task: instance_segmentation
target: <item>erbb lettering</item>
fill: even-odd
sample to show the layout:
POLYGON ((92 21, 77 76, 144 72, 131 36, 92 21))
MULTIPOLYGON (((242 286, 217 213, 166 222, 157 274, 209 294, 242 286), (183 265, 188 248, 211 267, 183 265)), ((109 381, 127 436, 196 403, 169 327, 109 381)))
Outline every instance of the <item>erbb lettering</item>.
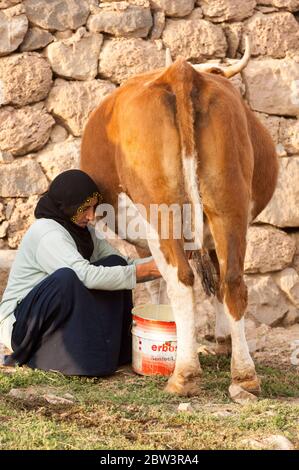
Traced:
POLYGON ((157 352, 175 352, 177 350, 177 346, 174 346, 168 343, 164 343, 163 345, 152 345, 152 351, 157 352))

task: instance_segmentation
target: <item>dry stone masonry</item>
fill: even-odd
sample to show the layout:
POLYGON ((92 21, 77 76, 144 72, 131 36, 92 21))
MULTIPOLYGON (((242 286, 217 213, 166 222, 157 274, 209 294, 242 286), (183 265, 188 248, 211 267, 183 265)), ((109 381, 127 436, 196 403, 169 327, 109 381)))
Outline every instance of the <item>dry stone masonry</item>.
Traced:
MULTIPOLYGON (((93 109, 113 90, 131 76, 165 66, 165 47, 170 49, 173 58, 180 56, 194 62, 202 61, 231 62, 240 57, 244 50, 244 37, 249 35, 252 47, 252 57, 246 69, 232 80, 261 121, 269 130, 276 145, 280 161, 279 181, 274 197, 249 230, 245 267, 249 296, 247 328, 255 328, 263 334, 263 329, 278 326, 289 327, 299 321, 299 37, 299 0, 132 0, 128 1, 68 0, 0 0, 0 277, 0 295, 4 289, 8 271, 23 235, 34 219, 33 212, 36 203, 55 176, 66 169, 78 167, 81 139, 85 123, 93 109)), ((200 297, 202 331, 212 334, 212 308, 208 300, 200 297)), ((149 300, 143 286, 138 286, 135 293, 136 302, 149 300)), ((134 255, 134 249, 124 242, 118 242, 122 248, 134 255)))

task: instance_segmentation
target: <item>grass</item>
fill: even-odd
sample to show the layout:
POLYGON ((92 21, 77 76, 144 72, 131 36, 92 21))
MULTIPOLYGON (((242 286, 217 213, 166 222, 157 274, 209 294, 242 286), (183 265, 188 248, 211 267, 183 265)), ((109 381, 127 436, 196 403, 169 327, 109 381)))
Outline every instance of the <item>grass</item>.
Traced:
POLYGON ((251 438, 258 439, 274 434, 283 435, 291 440, 295 447, 299 450, 299 400, 293 400, 299 397, 299 377, 298 368, 282 369, 257 365, 258 374, 262 377, 262 395, 259 401, 243 405, 239 405, 231 402, 227 392, 230 382, 230 368, 228 359, 211 356, 201 356, 201 362, 204 372, 200 393, 191 399, 168 395, 162 391, 167 379, 160 377, 141 377, 124 370, 107 379, 65 377, 60 374, 35 371, 25 368, 16 369, 13 373, 8 373, 3 368, 0 372, 0 449, 121 449, 125 450, 150 449, 244 449, 247 445, 245 440, 251 438), (69 392, 74 398, 74 404, 51 404, 41 397, 45 392, 61 396, 69 392), (9 391, 13 388, 32 390, 37 394, 33 399, 26 397, 22 399, 9 396, 9 391), (178 412, 177 408, 180 402, 190 402, 193 406, 193 412, 178 412))

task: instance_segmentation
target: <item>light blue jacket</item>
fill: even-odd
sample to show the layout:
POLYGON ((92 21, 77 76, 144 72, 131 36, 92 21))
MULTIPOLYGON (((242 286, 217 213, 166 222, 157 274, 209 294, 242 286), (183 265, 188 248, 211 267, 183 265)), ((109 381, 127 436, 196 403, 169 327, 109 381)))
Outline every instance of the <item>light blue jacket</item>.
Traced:
POLYGON ((104 239, 96 238, 95 230, 92 225, 88 225, 94 244, 94 250, 90 262, 82 257, 78 251, 75 242, 68 231, 53 219, 37 219, 26 232, 19 247, 9 275, 8 282, 0 304, 0 341, 11 350, 11 338, 13 325, 15 321, 14 311, 17 305, 37 284, 59 268, 68 267, 74 270, 78 277, 87 288, 92 289, 112 290, 133 289, 136 285, 136 264, 148 262, 152 257, 134 260, 124 256, 104 239), (95 266, 90 263, 113 254, 117 254, 127 260, 128 266, 119 266, 111 267, 95 266))

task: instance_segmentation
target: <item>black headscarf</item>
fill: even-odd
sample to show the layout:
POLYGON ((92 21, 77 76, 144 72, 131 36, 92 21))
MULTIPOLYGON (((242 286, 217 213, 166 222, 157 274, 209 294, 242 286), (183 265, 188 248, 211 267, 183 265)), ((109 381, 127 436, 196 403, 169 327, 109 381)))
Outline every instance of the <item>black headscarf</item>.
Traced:
POLYGON ((73 170, 68 170, 58 175, 52 182, 47 192, 41 198, 37 204, 34 215, 37 219, 42 218, 52 219, 61 224, 70 234, 73 238, 80 253, 85 259, 90 260, 94 247, 91 235, 87 227, 80 227, 73 222, 72 218, 77 212, 80 207, 90 198, 97 196, 99 202, 101 197, 95 183, 87 174, 80 170, 75 169, 73 170))

